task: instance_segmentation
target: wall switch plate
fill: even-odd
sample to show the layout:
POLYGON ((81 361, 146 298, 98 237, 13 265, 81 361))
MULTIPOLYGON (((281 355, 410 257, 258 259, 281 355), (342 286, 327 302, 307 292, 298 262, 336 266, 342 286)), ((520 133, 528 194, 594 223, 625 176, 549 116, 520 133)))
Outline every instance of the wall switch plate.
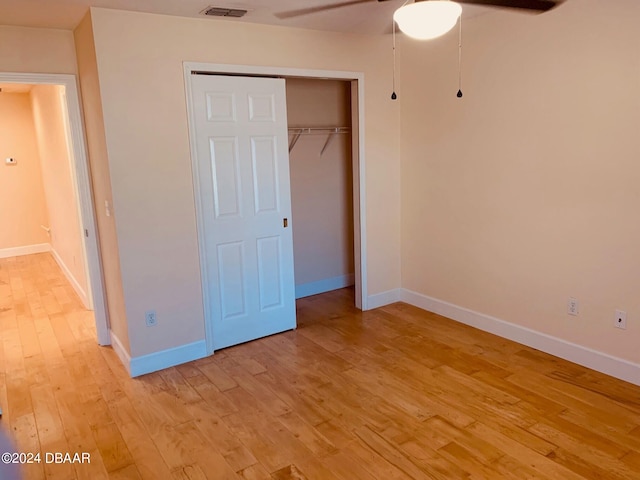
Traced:
POLYGON ((576 298, 570 297, 568 301, 567 312, 570 315, 574 315, 574 316, 578 315, 578 301, 576 298))
POLYGON ((622 329, 626 329, 626 312, 621 310, 616 310, 615 312, 614 323, 614 327, 622 329))
POLYGON ((6 165, 15 165, 17 164, 17 160, 15 158, 9 157, 11 158, 6 158, 5 161, 6 165))
POLYGON ((145 322, 146 326, 151 327, 157 325, 157 319, 156 310, 151 310, 153 311, 149 311, 145 312, 145 322))

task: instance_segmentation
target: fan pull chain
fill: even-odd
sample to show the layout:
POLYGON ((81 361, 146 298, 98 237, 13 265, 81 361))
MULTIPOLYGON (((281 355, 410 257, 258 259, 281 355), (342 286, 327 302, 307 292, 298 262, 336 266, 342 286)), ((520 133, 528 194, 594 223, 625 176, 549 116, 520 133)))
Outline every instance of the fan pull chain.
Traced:
POLYGON ((461 99, 463 95, 461 88, 461 69, 462 47, 462 14, 459 18, 459 39, 458 72, 458 77, 459 89, 456 96, 461 99))
POLYGON ((396 21, 392 20, 393 27, 392 31, 393 47, 393 69, 392 86, 392 90, 391 99, 396 101, 397 95, 395 91, 396 73, 396 27, 395 22, 396 21))

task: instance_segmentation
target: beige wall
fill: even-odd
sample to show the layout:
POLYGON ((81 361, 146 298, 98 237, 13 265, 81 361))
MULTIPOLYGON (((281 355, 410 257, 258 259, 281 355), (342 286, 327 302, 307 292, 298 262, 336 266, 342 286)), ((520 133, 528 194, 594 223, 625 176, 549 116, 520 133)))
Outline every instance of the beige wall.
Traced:
POLYGON ((0 71, 5 72, 36 73, 53 73, 76 74, 76 67, 73 34, 69 31, 54 29, 31 28, 0 25, 0 71))
MULTIPOLYGON (((354 273, 353 247, 353 181, 351 155, 351 134, 334 135, 322 156, 320 154, 327 140, 327 135, 304 135, 299 138, 290 154, 290 164, 294 246, 295 274, 296 286, 347 275, 354 273)), ((290 127, 322 127, 351 126, 350 94, 351 82, 307 79, 286 79, 286 86, 288 123, 290 127)))
MULTIPOLYGON (((399 110, 389 99, 391 56, 387 38, 299 30, 210 19, 192 19, 92 8, 93 29, 102 102, 123 284, 132 355, 137 356, 204 339, 204 328, 183 70, 184 61, 357 71, 365 73, 365 132, 368 254, 367 277, 370 294, 398 288, 400 280, 399 243, 399 172, 398 146, 399 110), (157 310, 158 325, 152 328, 144 327, 144 311, 157 310)), ((76 31, 77 45, 81 45, 76 31)))
POLYGON ((52 248, 71 274, 86 297, 88 291, 80 222, 75 189, 73 181, 72 162, 68 146, 66 119, 61 96, 64 92, 64 87, 53 85, 35 85, 30 92, 37 141, 50 228, 50 241, 52 248))
POLYGON ((48 221, 40 164, 29 93, 0 93, 0 249, 50 243, 47 234, 40 225, 48 226, 48 221), (12 157, 18 162, 14 165, 6 166, 5 161, 6 157, 12 157))
POLYGON ((464 25, 463 82, 464 97, 457 100, 456 33, 429 43, 401 41, 403 71, 402 86, 402 284, 405 288, 634 362, 640 362, 640 275, 640 224, 637 220, 640 203, 640 55, 639 2, 631 0, 612 2, 584 1, 566 3, 544 15, 532 16, 499 11, 473 19, 464 25), (612 328, 615 308, 628 311, 627 331, 612 328), (580 301, 579 317, 567 316, 567 300, 572 295, 580 301))
POLYGON ((74 32, 77 58, 78 58, 78 72, 84 116, 89 160, 97 226, 100 246, 106 300, 111 330, 121 342, 126 350, 130 350, 127 319, 125 309, 118 243, 114 213, 107 217, 105 209, 105 201, 113 204, 102 108, 102 104, 93 37, 91 18, 89 13, 78 26, 74 32))

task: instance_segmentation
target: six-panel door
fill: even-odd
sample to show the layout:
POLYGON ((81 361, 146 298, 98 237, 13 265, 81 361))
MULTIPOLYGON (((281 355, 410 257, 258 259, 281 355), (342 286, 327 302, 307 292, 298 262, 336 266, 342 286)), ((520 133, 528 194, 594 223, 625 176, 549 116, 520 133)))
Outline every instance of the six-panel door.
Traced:
POLYGON ((295 292, 289 175, 285 86, 284 79, 201 75, 191 75, 192 107, 195 120, 196 144, 202 225, 198 225, 205 243, 204 251, 208 294, 210 301, 214 350, 286 330, 295 328, 295 292))

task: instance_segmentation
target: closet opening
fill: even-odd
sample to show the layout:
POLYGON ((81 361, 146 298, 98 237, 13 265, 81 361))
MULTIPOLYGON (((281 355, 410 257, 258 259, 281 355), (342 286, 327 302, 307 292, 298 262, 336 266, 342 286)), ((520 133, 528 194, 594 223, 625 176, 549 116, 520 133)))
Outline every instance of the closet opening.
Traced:
POLYGON ((289 168, 290 172, 295 282, 296 299, 355 285, 354 238, 354 202, 351 118, 351 82, 337 79, 286 78, 287 117, 289 136, 289 168))

